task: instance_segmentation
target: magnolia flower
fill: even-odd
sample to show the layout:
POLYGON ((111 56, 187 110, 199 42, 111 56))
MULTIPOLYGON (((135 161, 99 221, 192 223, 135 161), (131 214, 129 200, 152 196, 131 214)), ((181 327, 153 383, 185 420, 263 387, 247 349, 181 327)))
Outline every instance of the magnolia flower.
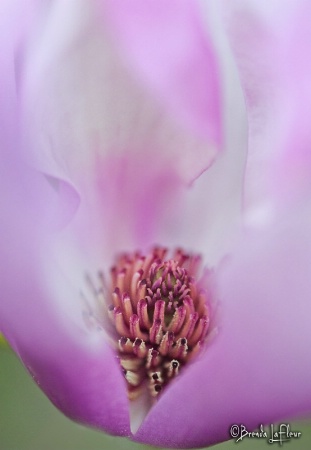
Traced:
POLYGON ((234 422, 253 430, 260 424, 305 414, 310 411, 309 310, 310 275, 309 154, 308 108, 310 103, 309 68, 304 66, 310 38, 307 2, 283 2, 275 24, 274 9, 280 2, 264 8, 260 2, 237 2, 224 13, 219 4, 180 1, 94 1, 50 2, 3 2, 7 20, 1 30, 1 190, 3 197, 1 232, 1 288, 0 328, 36 382, 59 409, 72 419, 112 434, 159 446, 187 448, 205 446, 230 438, 229 429, 234 422), (173 253, 177 246, 203 256, 205 270, 200 278, 196 256, 187 259, 183 251, 173 253), (156 243, 160 249, 148 254, 156 243), (106 322, 110 312, 112 324, 106 322), (170 248, 168 255, 161 248, 170 248))

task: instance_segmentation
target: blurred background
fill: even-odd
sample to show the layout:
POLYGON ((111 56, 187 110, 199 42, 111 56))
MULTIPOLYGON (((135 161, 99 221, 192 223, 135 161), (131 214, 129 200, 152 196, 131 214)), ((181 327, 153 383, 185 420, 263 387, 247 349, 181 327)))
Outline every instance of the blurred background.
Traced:
MULTIPOLYGON (((124 439, 108 436, 103 433, 91 430, 70 421, 57 410, 37 387, 25 370, 16 356, 0 338, 0 450, 101 450, 113 448, 123 450, 141 450, 151 448, 124 439)), ((311 422, 291 422, 291 429, 302 432, 301 438, 284 443, 286 449, 311 449, 311 422)), ((248 449, 279 448, 279 444, 275 443, 273 448, 265 439, 252 438, 236 443, 232 440, 225 443, 216 445, 212 449, 221 450, 239 448, 248 449)))

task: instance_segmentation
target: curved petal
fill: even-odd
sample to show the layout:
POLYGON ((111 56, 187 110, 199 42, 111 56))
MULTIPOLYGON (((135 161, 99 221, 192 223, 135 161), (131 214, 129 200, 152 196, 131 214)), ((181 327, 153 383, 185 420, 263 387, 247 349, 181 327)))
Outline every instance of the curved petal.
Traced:
POLYGON ((242 212, 244 173, 248 152, 246 108, 238 72, 218 2, 202 2, 201 20, 208 20, 208 26, 213 25, 211 30, 215 43, 221 75, 221 80, 223 92, 223 108, 224 150, 217 158, 212 166, 182 192, 182 208, 174 213, 174 219, 171 227, 160 230, 159 240, 169 246, 183 246, 203 254, 205 263, 209 265, 215 265, 231 248, 235 234, 241 225, 242 212))
POLYGON ((44 219, 45 202, 50 203, 46 184, 25 167, 13 163, 9 164, 2 162, 0 187, 5 196, 1 201, 2 218, 0 228, 1 261, 0 268, 1 297, 0 308, 0 329, 18 354, 38 385, 42 388, 56 406, 73 419, 118 435, 129 435, 128 402, 123 379, 115 356, 110 349, 106 336, 95 326, 88 328, 85 307, 82 302, 78 281, 71 290, 68 279, 59 277, 57 266, 48 253, 50 242, 53 238, 44 219), (48 268, 46 260, 50 261, 48 268))
POLYGON ((168 3, 163 0, 150 2, 134 1, 123 2, 106 0, 103 4, 118 45, 122 49, 130 67, 137 71, 138 75, 162 101, 169 105, 174 114, 182 120, 184 124, 203 136, 219 150, 222 144, 221 103, 219 70, 213 44, 208 32, 200 21, 198 3, 174 0, 168 3))
MULTIPOLYGON (((8 270, 1 269, 2 295, 0 313, 0 327, 6 337, 39 387, 44 391, 57 408, 72 419, 117 435, 130 436, 128 403, 125 385, 116 356, 110 348, 105 334, 95 327, 88 329, 83 321, 83 311, 77 290, 63 289, 63 296, 58 292, 57 298, 47 294, 46 289, 47 282, 41 273, 40 279, 44 281, 40 286, 38 269, 39 263, 35 260, 36 256, 29 249, 19 245, 18 249, 19 264, 14 254, 12 263, 17 272, 8 263, 8 270), (19 275, 19 285, 14 287, 16 273, 21 274, 17 265, 23 263, 23 276, 19 275), (25 269, 27 261, 31 259, 33 267, 25 269), (75 302, 76 308, 71 314, 70 304, 75 302), (65 306, 60 305, 61 300, 65 306)), ((2 256, 7 262, 12 256, 12 245, 6 245, 1 241, 3 251, 2 256)), ((66 286, 65 278, 61 283, 66 286)))
POLYGON ((221 317, 218 334, 210 344, 202 358, 193 364, 167 391, 152 410, 135 436, 136 440, 160 446, 188 448, 210 445, 230 438, 229 430, 232 423, 243 424, 250 430, 267 423, 296 417, 311 411, 310 371, 311 367, 309 358, 311 338, 309 322, 310 310, 310 274, 311 260, 310 211, 295 211, 296 218, 283 218, 284 222, 268 230, 243 235, 238 243, 237 250, 218 272, 218 280, 221 317))
MULTIPOLYGON (((213 159, 214 150, 210 151, 205 139, 187 130, 183 125, 178 123, 129 70, 122 58, 118 56, 107 29, 98 16, 98 5, 84 0, 63 2, 56 0, 41 27, 37 27, 25 64, 22 89, 26 120, 25 127, 26 136, 33 144, 33 157, 37 166, 47 173, 71 182, 80 189, 80 174, 91 170, 98 156, 103 156, 118 152, 121 156, 133 149, 138 148, 149 154, 156 151, 158 159, 164 167, 170 165, 183 180, 188 182, 200 174, 213 159)), ((210 76, 215 79, 214 68, 210 76)))
POLYGON ((63 295, 59 290, 54 298, 50 284, 56 285, 51 272, 43 272, 42 267, 45 259, 49 257, 45 243, 51 240, 49 217, 46 210, 52 208, 55 199, 45 180, 19 161, 17 155, 18 135, 15 122, 11 121, 12 131, 16 130, 9 138, 6 132, 8 128, 0 129, 0 144, 6 151, 1 152, 0 180, 1 200, 0 244, 1 250, 0 273, 1 292, 0 313, 0 329, 18 354, 35 380, 59 409, 74 419, 101 428, 115 434, 129 435, 128 404, 123 380, 114 356, 108 346, 106 339, 94 329, 87 331, 83 318, 83 310, 78 289, 71 291, 66 280, 57 283, 66 289, 63 295), (75 302, 75 309, 70 308, 75 302))
POLYGON ((267 168, 271 160, 271 151, 272 147, 271 139, 274 143, 275 133, 275 123, 278 119, 279 115, 277 99, 278 95, 278 88, 275 61, 278 55, 279 37, 273 22, 273 16, 268 13, 273 6, 253 1, 247 3, 242 0, 232 5, 224 2, 225 8, 229 6, 229 35, 237 63, 246 101, 249 127, 249 149, 245 177, 245 196, 244 200, 246 208, 256 206, 263 201, 263 197, 267 195, 267 168))
POLYGON ((311 92, 310 85, 311 67, 308 56, 311 48, 311 33, 308 20, 311 12, 310 3, 303 0, 295 4, 290 11, 290 17, 282 28, 282 45, 280 49, 279 66, 280 80, 282 92, 280 103, 283 113, 280 117, 279 142, 274 159, 271 174, 273 191, 279 199, 295 203, 301 196, 309 198, 311 173, 311 136, 308 118, 310 116, 311 92))
POLYGON ((129 435, 128 405, 123 380, 114 356, 108 346, 106 339, 94 328, 88 331, 83 315, 83 308, 80 301, 76 301, 75 315, 66 305, 70 299, 79 300, 79 292, 72 290, 66 280, 57 281, 64 289, 57 298, 52 295, 54 291, 47 287, 59 279, 50 272, 43 271, 43 264, 47 256, 48 244, 53 237, 49 219, 58 214, 59 200, 44 178, 28 167, 21 158, 21 139, 14 59, 14 29, 3 27, 0 31, 0 75, 1 79, 0 86, 0 149, 1 153, 0 176, 1 207, 0 240, 1 253, 0 270, 1 297, 0 308, 0 328, 12 346, 17 352, 36 381, 56 405, 72 418, 119 435, 129 435))
MULTIPOLYGON (((302 195, 308 195, 310 175, 310 136, 308 120, 310 113, 310 68, 308 63, 310 48, 310 29, 308 21, 310 6, 307 1, 261 2, 241 0, 232 4, 225 2, 226 13, 229 6, 229 34, 237 62, 246 99, 249 121, 249 151, 245 179, 245 206, 253 212, 264 204, 273 202, 281 207, 295 201, 302 195)), ((260 217, 256 214, 254 218, 260 217)))
MULTIPOLYGON (((6 160, 9 165, 13 163, 19 166, 19 170, 23 170, 17 161, 19 157, 28 159, 29 147, 22 137, 20 91, 23 74, 23 68, 34 25, 42 22, 42 17, 48 12, 49 0, 42 1, 32 0, 26 4, 18 0, 10 2, 5 0, 1 3, 0 10, 1 31, 0 36, 1 58, 0 62, 2 71, 1 80, 1 106, 0 111, 1 133, 1 154, 15 153, 6 160)), ((67 223, 77 209, 80 197, 70 184, 56 179, 53 186, 57 188, 57 195, 53 195, 53 205, 50 204, 51 210, 50 221, 53 228, 62 226, 67 223)))

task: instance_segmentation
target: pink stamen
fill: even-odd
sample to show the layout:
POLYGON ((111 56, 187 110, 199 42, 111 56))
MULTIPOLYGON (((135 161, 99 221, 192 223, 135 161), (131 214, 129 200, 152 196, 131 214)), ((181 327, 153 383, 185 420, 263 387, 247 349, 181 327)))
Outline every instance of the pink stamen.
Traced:
MULTIPOLYGON (((164 260, 168 252, 166 248, 156 248, 145 257, 139 252, 120 255, 115 265, 111 270, 111 296, 109 300, 108 313, 118 335, 116 347, 128 389, 129 399, 137 398, 146 388, 152 398, 156 398, 166 386, 201 349, 209 332, 209 309, 206 301, 208 294, 197 283, 196 278, 201 261, 200 257, 186 254, 180 249, 176 250, 172 259, 164 260)), ((91 289, 95 297, 102 302, 110 286, 100 274, 99 279, 101 285, 99 290, 92 284, 91 289)))
POLYGON ((144 299, 142 299, 138 301, 137 308, 137 314, 139 318, 141 326, 141 327, 145 329, 149 329, 152 325, 149 319, 148 314, 148 304, 146 300, 144 299))
POLYGON ((149 333, 150 341, 151 343, 158 344, 160 343, 163 335, 162 327, 162 323, 160 319, 155 319, 149 333))
POLYGON ((123 305, 124 316, 126 323, 129 323, 130 318, 133 314, 132 302, 128 294, 126 293, 124 293, 122 297, 122 301, 123 305))
POLYGON ((148 334, 142 332, 140 328, 139 319, 139 317, 135 314, 133 314, 130 318, 129 322, 130 330, 131 337, 135 339, 135 338, 139 338, 143 340, 145 340, 148 338, 148 334))
POLYGON ((126 324, 124 320, 122 311, 120 307, 115 307, 114 309, 114 313, 115 323, 116 329, 119 334, 119 335, 130 338, 131 336, 132 338, 132 334, 126 324))

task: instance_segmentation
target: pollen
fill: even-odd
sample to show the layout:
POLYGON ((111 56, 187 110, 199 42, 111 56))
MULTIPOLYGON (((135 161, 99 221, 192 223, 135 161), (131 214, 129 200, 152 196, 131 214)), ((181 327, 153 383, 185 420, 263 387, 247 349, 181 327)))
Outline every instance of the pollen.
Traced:
POLYGON ((105 282, 108 301, 107 312, 110 324, 109 331, 118 356, 120 367, 127 385, 129 399, 133 400, 147 391, 151 399, 156 399, 168 385, 201 350, 207 337, 209 329, 210 317, 206 291, 197 280, 201 267, 201 257, 197 255, 189 255, 179 248, 169 257, 167 248, 154 248, 147 256, 139 253, 127 253, 118 257, 115 266, 110 269, 110 279, 105 282))

